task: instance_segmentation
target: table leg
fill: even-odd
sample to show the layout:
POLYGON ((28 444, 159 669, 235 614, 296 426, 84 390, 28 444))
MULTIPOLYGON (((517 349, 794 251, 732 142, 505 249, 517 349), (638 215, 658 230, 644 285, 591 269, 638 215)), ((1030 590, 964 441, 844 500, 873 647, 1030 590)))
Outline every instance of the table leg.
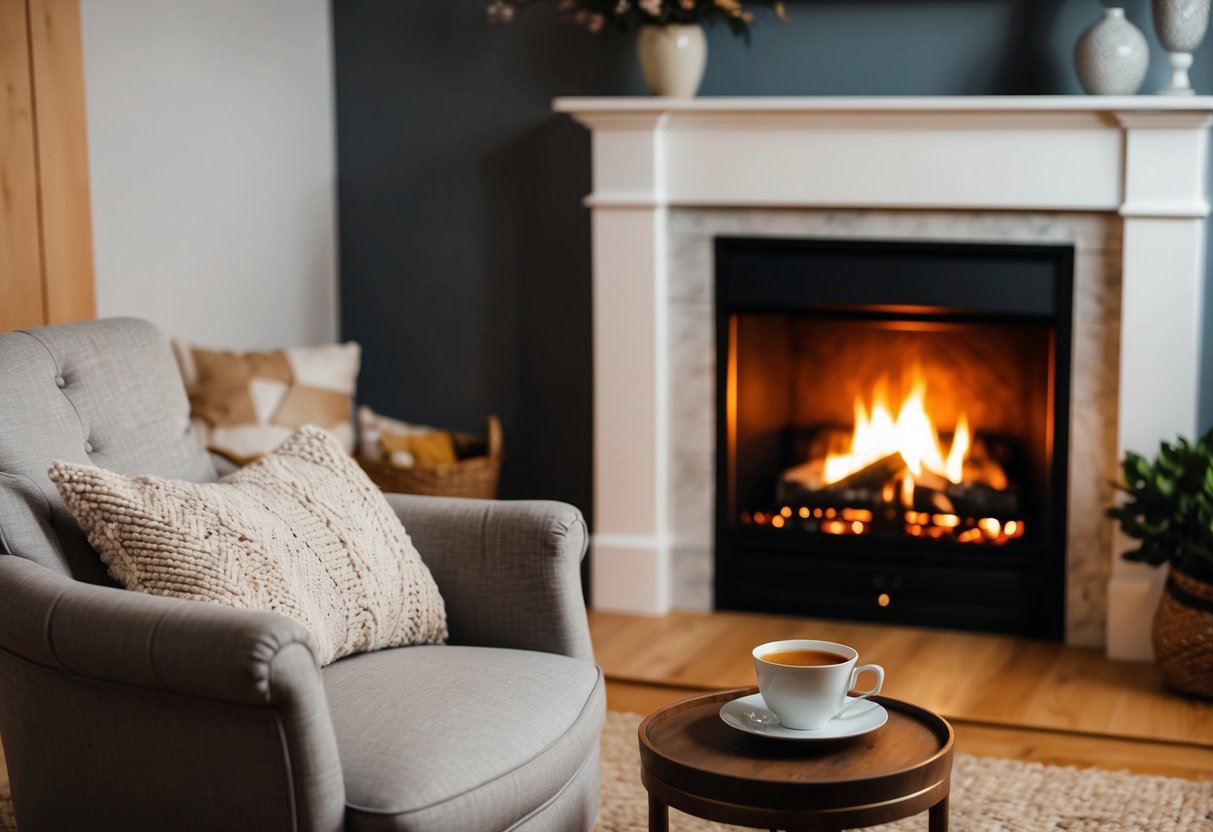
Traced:
POLYGON ((949 799, 945 796, 943 799, 929 809, 929 832, 948 832, 949 826, 949 799))
POLYGON ((652 795, 649 795, 649 825, 648 823, 649 832, 668 832, 668 809, 666 805, 652 795))

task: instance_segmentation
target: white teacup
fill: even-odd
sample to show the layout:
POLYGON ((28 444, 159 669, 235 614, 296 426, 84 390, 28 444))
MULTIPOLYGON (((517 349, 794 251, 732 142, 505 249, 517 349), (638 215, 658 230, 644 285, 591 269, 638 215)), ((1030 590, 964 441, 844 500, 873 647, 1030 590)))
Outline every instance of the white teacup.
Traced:
POLYGON ((880 692, 884 679, 884 669, 875 663, 857 667, 858 653, 853 648, 834 642, 803 639, 767 642, 752 650, 760 692, 767 706, 778 718, 783 727, 799 730, 820 729, 858 702, 880 692), (847 696, 861 673, 871 671, 877 675, 874 687, 848 702, 847 696), (767 658, 789 661, 802 660, 799 664, 784 664, 767 658), (804 659, 821 663, 805 664, 804 659), (838 661, 830 661, 831 655, 838 661))

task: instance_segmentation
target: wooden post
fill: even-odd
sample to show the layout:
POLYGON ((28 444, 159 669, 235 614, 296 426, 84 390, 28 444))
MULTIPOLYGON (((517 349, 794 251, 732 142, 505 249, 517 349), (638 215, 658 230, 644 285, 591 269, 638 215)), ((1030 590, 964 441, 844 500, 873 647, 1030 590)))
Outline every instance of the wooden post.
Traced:
POLYGON ((0 331, 90 318, 95 315, 95 302, 85 98, 79 0, 0 0, 0 178, 5 184, 5 199, 0 200, 0 331))

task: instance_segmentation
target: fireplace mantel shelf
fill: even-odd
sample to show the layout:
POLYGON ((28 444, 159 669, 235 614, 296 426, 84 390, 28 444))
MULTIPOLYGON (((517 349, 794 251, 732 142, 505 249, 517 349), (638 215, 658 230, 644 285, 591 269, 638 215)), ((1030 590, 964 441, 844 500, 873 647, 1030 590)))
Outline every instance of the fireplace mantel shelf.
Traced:
POLYGON ((1193 168, 1213 115, 1213 97, 1134 97, 1038 96, 1031 97, 559 98, 553 104, 594 132, 594 190, 585 202, 592 207, 634 208, 658 205, 700 207, 873 207, 1117 211, 1124 216, 1198 218, 1209 214, 1201 170, 1193 168))
MULTIPOLYGON (((1160 438, 1196 434, 1204 301, 1209 126, 1213 119, 1213 96, 1037 97, 559 98, 552 105, 592 131, 594 188, 585 203, 593 209, 595 401, 594 605, 604 608, 659 613, 670 609, 672 552, 679 532, 671 527, 670 346, 668 311, 668 222, 678 209, 919 212, 925 211, 1118 215, 1122 223, 1119 374, 1115 453, 1155 448, 1160 438)), ((1149 621, 1158 593, 1158 573, 1137 571, 1109 551, 1113 574, 1108 586, 1108 650, 1116 658, 1147 658, 1149 621)))
POLYGON ((1172 112, 1213 114, 1213 96, 1170 97, 1158 96, 1055 96, 845 97, 712 97, 678 98, 629 96, 609 97, 566 97, 555 99, 555 111, 575 114, 634 113, 787 113, 862 112, 899 112, 904 113, 949 112, 1059 113, 1064 112, 1112 113, 1119 112, 1172 112))

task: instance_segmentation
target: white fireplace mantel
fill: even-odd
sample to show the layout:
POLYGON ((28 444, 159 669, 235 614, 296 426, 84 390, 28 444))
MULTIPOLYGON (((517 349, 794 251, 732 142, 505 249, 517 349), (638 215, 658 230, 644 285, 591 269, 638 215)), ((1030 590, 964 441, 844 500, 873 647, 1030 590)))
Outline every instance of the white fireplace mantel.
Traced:
MULTIPOLYGON (((595 439, 594 472, 593 603, 601 608, 660 614, 669 609, 671 593, 669 361, 667 313, 667 218, 678 208, 758 208, 1093 212, 1119 215, 1124 223, 1117 448, 1152 451, 1161 438, 1196 434, 1205 263, 1206 171, 1213 97, 1049 97, 849 98, 558 98, 553 106, 591 129, 593 136, 593 264, 595 439)), ((1132 568, 1115 558, 1108 590, 1108 652, 1118 658, 1149 658, 1148 621, 1157 597, 1159 573, 1132 568)))

